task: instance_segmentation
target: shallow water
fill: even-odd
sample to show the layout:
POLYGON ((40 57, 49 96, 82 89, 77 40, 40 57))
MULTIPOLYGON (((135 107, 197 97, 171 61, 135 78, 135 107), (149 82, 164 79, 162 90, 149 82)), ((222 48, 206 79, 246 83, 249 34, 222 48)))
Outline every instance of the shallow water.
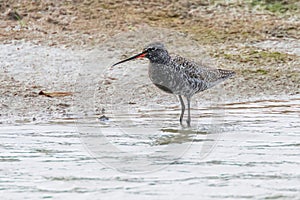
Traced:
MULTIPOLYGON (((49 124, 1 125, 0 130, 0 187, 1 199, 186 199, 300 199, 300 144, 299 140, 300 132, 300 95, 269 100, 251 101, 226 104, 212 109, 208 107, 198 111, 203 114, 195 120, 193 129, 180 128, 177 121, 179 109, 162 112, 158 110, 149 110, 145 113, 135 113, 129 118, 120 113, 116 113, 107 121, 100 121, 96 116, 83 119, 58 119, 49 124)), ((199 112, 193 109, 193 119, 197 118, 199 112)))

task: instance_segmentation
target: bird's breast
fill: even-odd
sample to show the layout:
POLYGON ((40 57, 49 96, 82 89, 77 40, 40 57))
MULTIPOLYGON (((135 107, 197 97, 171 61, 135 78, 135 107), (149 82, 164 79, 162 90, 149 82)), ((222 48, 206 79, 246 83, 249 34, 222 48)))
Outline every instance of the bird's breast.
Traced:
POLYGON ((181 71, 175 69, 174 67, 166 65, 160 64, 156 64, 150 63, 149 67, 149 71, 148 71, 150 79, 154 84, 157 87, 165 92, 180 95, 187 95, 190 91, 189 85, 186 79, 186 78, 185 74, 181 71))

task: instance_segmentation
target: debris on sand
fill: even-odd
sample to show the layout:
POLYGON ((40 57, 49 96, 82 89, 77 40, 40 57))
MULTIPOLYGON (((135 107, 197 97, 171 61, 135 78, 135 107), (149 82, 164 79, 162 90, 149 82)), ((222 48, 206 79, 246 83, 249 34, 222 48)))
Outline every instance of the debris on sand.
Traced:
POLYGON ((70 92, 49 92, 41 91, 40 90, 39 95, 43 95, 49 97, 61 97, 70 96, 74 93, 70 92))

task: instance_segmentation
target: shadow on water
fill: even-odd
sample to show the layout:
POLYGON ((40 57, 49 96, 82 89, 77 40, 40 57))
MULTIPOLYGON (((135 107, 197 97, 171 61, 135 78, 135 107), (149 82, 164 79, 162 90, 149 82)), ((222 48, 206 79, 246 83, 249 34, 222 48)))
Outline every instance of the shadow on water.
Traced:
MULTIPOLYGON (((178 161, 189 149, 194 142, 198 145, 199 158, 203 158, 210 154, 215 147, 220 135, 221 129, 217 128, 221 125, 210 124, 215 121, 207 120, 202 125, 195 119, 193 128, 188 128, 180 126, 178 120, 179 109, 171 109, 169 110, 147 110, 147 114, 137 112, 128 114, 129 113, 115 112, 114 114, 106 115, 106 120, 104 121, 98 116, 91 116, 82 120, 89 122, 84 122, 79 119, 77 126, 82 142, 91 155, 100 162, 110 167, 126 173, 147 173, 156 171, 178 161)), ((194 115, 203 110, 193 110, 194 115)), ((207 108, 206 115, 210 112, 207 108)), ((213 118, 212 116, 207 118, 213 118)))
POLYGON ((206 139, 195 139, 195 135, 199 134, 203 135, 207 135, 208 133, 208 132, 196 130, 197 129, 182 129, 166 128, 162 128, 164 129, 160 129, 162 133, 169 133, 171 134, 163 135, 159 138, 156 139, 154 143, 156 145, 167 145, 173 143, 178 143, 178 144, 186 142, 200 142, 209 141, 206 139))

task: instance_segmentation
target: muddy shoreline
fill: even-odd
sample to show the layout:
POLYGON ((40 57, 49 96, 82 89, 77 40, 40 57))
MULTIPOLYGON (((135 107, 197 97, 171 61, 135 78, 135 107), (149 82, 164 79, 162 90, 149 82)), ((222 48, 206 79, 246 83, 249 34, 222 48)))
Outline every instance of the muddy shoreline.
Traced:
MULTIPOLYGON (((1 76, 0 101, 0 123, 41 123, 56 119, 66 119, 81 115, 93 114, 101 115, 101 110, 115 104, 128 108, 141 106, 146 107, 159 104, 163 107, 178 106, 175 98, 163 94, 154 87, 147 76, 147 60, 136 61, 114 68, 109 67, 116 61, 139 52, 145 45, 153 41, 163 41, 171 53, 178 54, 205 64, 212 67, 236 70, 237 75, 220 86, 194 97, 205 105, 214 97, 216 105, 228 102, 250 101, 256 99, 273 99, 300 94, 300 55, 299 30, 297 33, 298 16, 280 15, 270 13, 266 11, 252 12, 246 11, 243 6, 236 8, 231 5, 201 5, 187 6, 180 13, 177 5, 169 6, 160 13, 155 12, 141 23, 141 18, 152 9, 142 12, 133 4, 126 9, 117 10, 119 4, 106 6, 100 6, 107 14, 103 16, 106 20, 97 19, 100 13, 94 12, 90 20, 82 10, 98 5, 93 1, 89 4, 83 5, 79 8, 73 4, 63 5, 59 3, 47 4, 27 4, 32 6, 30 13, 26 4, 13 4, 1 7, 5 14, 1 15, 1 27, 5 30, 1 35, 0 72, 1 76), (262 20, 272 32, 268 32, 257 28, 254 32, 248 31, 262 15, 267 19, 276 20, 272 23, 262 20), (40 91, 56 91, 73 92, 71 96, 50 98, 39 94, 40 91), (253 17, 253 22, 242 26, 232 25, 235 16, 242 16, 246 19, 253 17), (8 12, 14 5, 22 17, 22 21, 9 18, 8 12), (221 21, 222 15, 222 9, 226 11, 234 11, 221 21), (228 33, 226 26, 216 26, 228 22, 233 33, 228 33), (211 17, 211 22, 198 22, 199 16, 204 19, 211 17), (41 9, 48 7, 54 11, 45 11, 41 15, 41 9), (116 22, 116 27, 110 27, 108 22, 116 22), (117 11, 124 19, 116 17, 117 11), (234 32, 233 28, 237 28, 238 32, 234 32), (196 24, 202 24, 196 29, 196 24), (71 16, 77 17, 75 21, 71 16), (47 34, 40 30, 46 30, 47 34)), ((160 6, 155 4, 153 9, 160 6)))

